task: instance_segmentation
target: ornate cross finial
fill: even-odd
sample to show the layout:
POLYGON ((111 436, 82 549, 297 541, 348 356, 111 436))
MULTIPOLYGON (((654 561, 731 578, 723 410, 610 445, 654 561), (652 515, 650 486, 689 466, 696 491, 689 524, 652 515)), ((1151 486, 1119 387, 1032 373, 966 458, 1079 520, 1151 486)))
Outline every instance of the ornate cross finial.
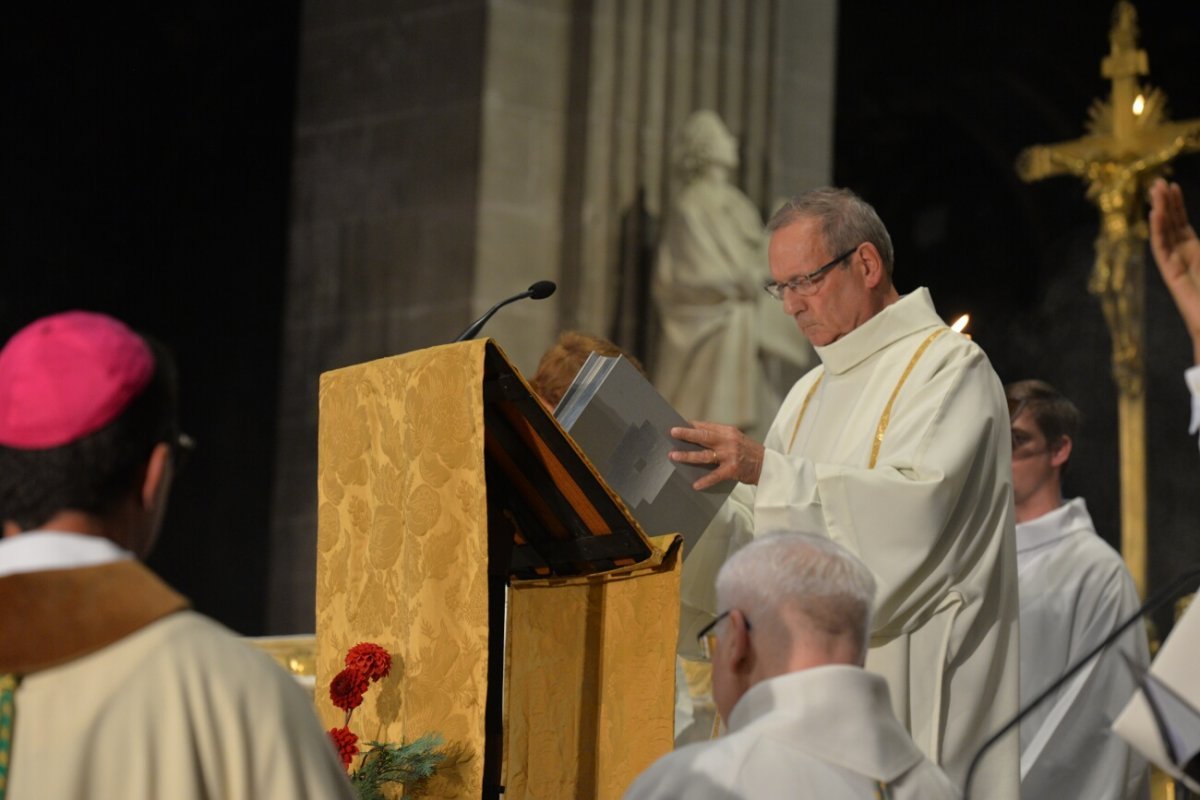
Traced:
POLYGON ((1103 77, 1112 79, 1134 77, 1149 74, 1147 52, 1138 47, 1139 30, 1137 23, 1137 12, 1132 4, 1123 0, 1115 8, 1113 14, 1113 26, 1109 35, 1111 51, 1101 62, 1101 73, 1103 77))

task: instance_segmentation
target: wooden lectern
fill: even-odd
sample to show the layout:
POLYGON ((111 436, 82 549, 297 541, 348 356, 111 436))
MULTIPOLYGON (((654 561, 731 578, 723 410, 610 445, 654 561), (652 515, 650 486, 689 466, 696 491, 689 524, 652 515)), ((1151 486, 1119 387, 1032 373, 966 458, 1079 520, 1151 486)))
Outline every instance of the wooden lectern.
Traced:
POLYGON ((326 727, 341 727, 344 714, 332 706, 327 689, 348 648, 361 641, 377 642, 393 653, 393 672, 369 692, 350 723, 361 741, 410 741, 429 731, 442 733, 448 756, 426 796, 476 798, 618 798, 638 774, 673 745, 674 651, 678 632, 679 549, 677 536, 648 538, 493 341, 476 339, 326 372, 320 382, 317 590, 317 707, 326 727))

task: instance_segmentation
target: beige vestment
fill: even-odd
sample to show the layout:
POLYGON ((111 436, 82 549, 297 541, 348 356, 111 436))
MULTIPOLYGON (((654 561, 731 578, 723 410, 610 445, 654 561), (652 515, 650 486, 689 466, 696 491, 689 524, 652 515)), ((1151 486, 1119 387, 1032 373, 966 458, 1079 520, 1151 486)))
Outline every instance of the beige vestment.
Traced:
POLYGON ((317 723, 312 704, 292 679, 268 658, 207 617, 179 608, 183 601, 136 561, 0 577, 0 606, 22 613, 8 616, 0 636, 0 672, 15 672, 23 676, 15 697, 15 725, 7 800, 157 799, 162 800, 333 800, 352 797, 349 783, 326 736, 317 723), (95 647, 113 634, 116 640, 95 647))
MULTIPOLYGON (((1010 435, 1006 403, 1000 382, 983 352, 972 341, 945 328, 924 288, 905 296, 835 342, 816 349, 824 365, 800 379, 786 399, 766 439, 766 455, 758 487, 739 486, 683 566, 681 654, 688 655, 697 629, 717 612, 713 583, 719 564, 754 531, 795 530, 830 536, 863 559, 879 582, 868 669, 886 677, 896 713, 923 751, 961 785, 971 758, 987 737, 1018 711, 1018 630, 1010 435)), ((1014 732, 990 751, 974 781, 976 798, 1018 798, 1018 739, 1014 732)))

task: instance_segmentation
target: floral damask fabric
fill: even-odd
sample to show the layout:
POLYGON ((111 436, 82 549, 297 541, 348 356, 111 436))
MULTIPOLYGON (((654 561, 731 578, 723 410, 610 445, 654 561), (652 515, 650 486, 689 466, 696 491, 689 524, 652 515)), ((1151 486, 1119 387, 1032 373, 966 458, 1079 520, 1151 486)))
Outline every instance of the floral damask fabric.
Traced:
MULTIPOLYGON (((434 730, 444 736, 448 756, 428 790, 429 797, 478 797, 482 794, 487 682, 487 506, 484 454, 484 365, 488 342, 479 341, 433 348, 324 373, 320 387, 317 586, 317 683, 324 687, 342 667, 342 654, 360 641, 377 642, 393 654, 392 670, 354 713, 362 740, 409 741, 434 730)), ((653 541, 653 556, 644 563, 605 575, 567 580, 515 582, 510 593, 505 752, 507 797, 618 797, 641 770, 672 746, 674 653, 678 624, 679 562, 672 536, 653 541)), ((344 717, 323 691, 317 697, 318 711, 326 728, 340 727, 344 717)))
POLYGON ((509 599, 506 765, 505 784, 509 797, 569 797, 620 798, 636 777, 673 745, 675 652, 678 629, 680 558, 674 535, 653 538, 654 557, 632 570, 618 570, 603 576, 513 582, 509 599))
MULTIPOLYGON (((481 794, 487 647, 487 532, 483 453, 482 342, 465 346, 439 347, 333 371, 322 375, 320 390, 317 587, 318 685, 323 686, 342 668, 341 655, 361 640, 377 641, 394 655, 391 673, 356 711, 356 723, 363 738, 384 741, 410 741, 432 730, 442 734, 450 752, 430 790, 430 797, 477 797, 481 794)), ((342 715, 325 696, 317 697, 318 711, 327 728, 340 725, 342 715)))

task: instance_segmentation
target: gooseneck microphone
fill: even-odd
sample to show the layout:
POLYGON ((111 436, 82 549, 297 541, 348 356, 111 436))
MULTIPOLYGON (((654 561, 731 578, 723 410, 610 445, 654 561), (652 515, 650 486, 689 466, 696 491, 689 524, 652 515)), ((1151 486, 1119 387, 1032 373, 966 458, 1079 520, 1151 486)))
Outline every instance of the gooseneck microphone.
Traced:
POLYGON ((538 300, 551 296, 557 288, 554 282, 546 280, 541 280, 534 283, 525 291, 501 301, 496 304, 464 330, 454 341, 459 342, 475 338, 486 322, 502 307, 510 303, 526 298, 538 300))
POLYGON ((964 785, 963 800, 969 800, 973 776, 985 753, 1085 666, 1123 635, 1125 631, 1144 617, 1174 599, 1183 589, 1200 577, 1200 568, 1194 568, 1184 573, 1151 597, 1132 615, 1115 628, 1109 636, 1070 666, 1063 674, 1019 711, 1017 715, 1003 726, 984 743, 976 753, 969 766, 964 785))

